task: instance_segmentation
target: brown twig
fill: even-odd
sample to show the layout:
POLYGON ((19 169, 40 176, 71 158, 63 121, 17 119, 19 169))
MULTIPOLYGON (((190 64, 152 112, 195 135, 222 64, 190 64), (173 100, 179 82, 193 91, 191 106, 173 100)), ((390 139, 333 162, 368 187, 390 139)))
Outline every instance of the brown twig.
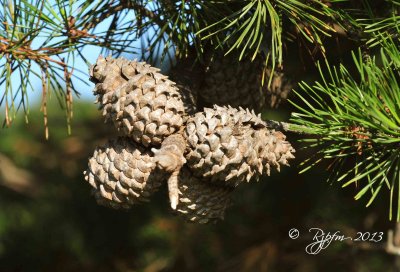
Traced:
MULTIPOLYGON (((68 69, 65 65, 64 68, 64 77, 66 84, 66 98, 65 96, 66 102, 67 119, 68 131, 69 135, 71 132, 71 121, 73 117, 73 100, 71 82, 71 77, 73 73, 74 68, 70 71, 68 71, 68 69)), ((65 62, 64 59, 61 61, 65 62)))
POLYGON ((105 12, 100 14, 99 16, 93 17, 93 19, 85 24, 83 27, 83 31, 88 31, 88 30, 93 28, 99 24, 101 22, 109 17, 114 15, 123 10, 128 9, 132 9, 134 10, 142 16, 154 20, 154 22, 160 26, 162 26, 164 22, 160 18, 159 16, 152 11, 134 1, 126 0, 122 0, 116 5, 111 6, 105 12))
POLYGON ((44 123, 45 131, 45 135, 46 141, 49 137, 48 127, 47 108, 47 64, 46 62, 46 67, 41 66, 41 70, 42 74, 41 76, 42 84, 42 105, 41 109, 43 112, 44 123))
POLYGON ((1 44, 0 45, 0 54, 9 54, 8 58, 23 59, 28 59, 39 62, 42 61, 46 61, 55 63, 61 66, 65 66, 67 65, 63 62, 53 59, 49 57, 49 53, 52 54, 58 54, 63 50, 59 48, 41 48, 33 50, 29 46, 25 45, 17 45, 17 42, 12 41, 6 38, 0 37, 1 44))
POLYGON ((96 39, 98 37, 94 35, 88 33, 88 30, 85 29, 81 30, 77 29, 76 25, 76 21, 75 17, 71 16, 69 16, 67 20, 67 24, 65 25, 66 31, 64 34, 64 35, 68 36, 69 40, 73 43, 76 43, 80 38, 84 38, 87 37, 96 39))

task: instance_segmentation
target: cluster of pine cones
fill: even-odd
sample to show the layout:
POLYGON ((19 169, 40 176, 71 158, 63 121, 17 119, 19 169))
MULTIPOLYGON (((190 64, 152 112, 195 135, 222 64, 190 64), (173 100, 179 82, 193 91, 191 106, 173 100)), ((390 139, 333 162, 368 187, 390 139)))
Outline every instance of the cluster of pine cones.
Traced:
MULTIPOLYGON (((115 208, 129 208, 133 205, 148 200, 150 196, 167 182, 171 209, 189 221, 200 223, 214 222, 224 217, 224 212, 231 202, 232 191, 240 184, 259 179, 264 174, 269 175, 272 167, 279 171, 281 165, 288 165, 288 160, 293 158, 294 150, 281 131, 270 130, 264 121, 251 110, 228 106, 216 97, 208 97, 221 106, 198 108, 198 96, 205 95, 194 91, 190 79, 181 78, 177 84, 161 73, 155 68, 143 62, 129 61, 123 58, 100 57, 90 70, 90 80, 96 84, 94 91, 106 122, 112 122, 122 135, 118 139, 109 140, 106 145, 96 148, 85 172, 85 178, 92 187, 93 193, 98 203, 115 208)), ((240 89, 239 78, 213 80, 228 80, 233 93, 235 86, 240 89)), ((218 85, 210 79, 208 83, 216 90, 218 85)), ((214 69, 225 69, 221 66, 214 69)), ((248 97, 243 93, 244 98, 248 97)))

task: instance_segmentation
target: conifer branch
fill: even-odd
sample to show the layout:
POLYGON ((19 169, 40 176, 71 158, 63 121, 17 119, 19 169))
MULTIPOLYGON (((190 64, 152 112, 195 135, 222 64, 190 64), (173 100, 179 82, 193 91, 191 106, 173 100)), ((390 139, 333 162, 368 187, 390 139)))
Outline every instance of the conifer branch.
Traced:
POLYGON ((143 5, 136 2, 137 1, 124 0, 120 0, 115 6, 113 0, 110 4, 110 7, 95 16, 92 16, 92 19, 83 25, 83 30, 88 31, 93 28, 106 19, 117 14, 122 11, 128 9, 133 10, 139 14, 140 16, 145 17, 155 22, 159 27, 163 26, 165 22, 161 20, 160 16, 156 14, 152 11, 148 9, 143 5))
POLYGON ((319 135, 313 129, 305 126, 292 123, 278 121, 270 120, 265 120, 267 127, 273 129, 286 132, 289 132, 302 135, 319 135))
POLYGON ((361 50, 353 55, 354 63, 358 73, 353 77, 343 65, 338 68, 326 65, 328 76, 323 74, 324 69, 320 66, 322 80, 313 86, 303 83, 299 85, 303 93, 296 91, 299 102, 293 103, 299 111, 292 114, 292 122, 306 127, 313 131, 316 138, 304 137, 303 141, 308 142, 308 147, 317 148, 317 154, 303 163, 304 171, 316 165, 323 160, 332 160, 330 180, 343 182, 343 187, 355 184, 360 187, 354 199, 359 199, 365 195, 370 194, 367 206, 371 205, 382 188, 387 188, 390 193, 390 205, 389 218, 400 219, 400 210, 397 206, 398 197, 393 192, 398 190, 400 173, 398 164, 400 160, 400 112, 399 101, 400 49, 394 42, 389 39, 383 42, 385 46, 378 55, 364 59, 361 50), (352 166, 345 168, 347 161, 352 161, 352 166), (377 57, 381 60, 382 64, 376 62, 377 57))

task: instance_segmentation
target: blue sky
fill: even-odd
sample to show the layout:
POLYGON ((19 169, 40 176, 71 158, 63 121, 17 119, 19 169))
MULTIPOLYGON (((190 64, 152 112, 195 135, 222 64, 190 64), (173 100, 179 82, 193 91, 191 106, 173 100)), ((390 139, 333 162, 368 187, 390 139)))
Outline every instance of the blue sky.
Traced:
MULTIPOLYGON (((80 93, 80 99, 85 100, 94 101, 94 95, 92 94, 92 90, 95 85, 88 80, 88 66, 76 53, 74 68, 83 71, 83 74, 77 73, 82 79, 86 80, 89 85, 85 84, 79 80, 75 79, 73 81, 76 88, 80 93)), ((31 105, 41 100, 42 94, 41 80, 35 76, 31 76, 29 80, 30 80, 34 89, 28 92, 28 96, 29 104, 31 105)), ((94 46, 87 46, 83 49, 82 53, 90 63, 94 63, 100 54, 101 48, 94 46)), ((38 37, 34 39, 31 45, 31 48, 36 49, 40 46, 47 37, 46 33, 40 33, 38 37)), ((96 33, 106 31, 111 21, 110 17, 96 26, 96 33)), ((13 85, 13 92, 15 92, 21 79, 20 78, 20 73, 14 72, 11 77, 11 81, 13 85)), ((82 1, 77 0, 72 7, 72 15, 73 15, 80 11, 77 9, 82 1)), ((140 53, 140 41, 136 41, 133 45, 136 48, 138 53, 140 53)), ((5 83, 0 86, 0 99, 5 91, 5 83)), ((39 67, 34 64, 31 69, 40 75, 39 67)), ((132 59, 136 58, 139 59, 139 55, 123 55, 127 58, 132 59)), ((4 101, 2 102, 0 113, 0 120, 4 109, 4 101)), ((0 68, 5 62, 5 58, 0 59, 0 68)), ((55 95, 50 95, 50 100, 56 100, 55 95)), ((16 101, 19 102, 21 96, 17 95, 16 101)), ((0 11, 0 15, 4 18, 4 12, 0 11)), ((55 1, 51 0, 50 4, 55 4, 55 1)), ((132 16, 128 16, 124 18, 132 18, 132 16)), ((77 101, 77 97, 74 97, 74 101, 77 101)))
MULTIPOLYGON (((9 115, 16 118, 23 118, 23 109, 16 110, 20 105, 22 95, 21 92, 16 93, 21 81, 21 76, 17 70, 11 76, 12 86, 10 94, 10 88, 5 99, 1 102, 1 97, 4 97, 6 90, 5 84, 0 85, 0 120, 3 120, 5 116, 5 105, 9 105, 9 115), (14 107, 11 101, 15 102, 14 107), (15 96, 15 100, 10 98, 15 96)), ((80 94, 79 99, 74 93, 73 101, 87 101, 94 102, 95 98, 93 92, 94 84, 89 81, 88 68, 88 64, 75 52, 75 64, 69 63, 75 70, 75 74, 85 81, 85 83, 76 78, 73 78, 73 83, 75 87, 80 94), (79 74, 77 70, 83 71, 79 74)), ((42 83, 39 77, 41 73, 38 65, 32 62, 31 70, 35 72, 39 76, 30 76, 29 81, 32 87, 27 92, 27 100, 24 100, 28 110, 34 105, 42 102, 42 83)), ((84 47, 82 53, 90 64, 94 64, 101 52, 101 48, 91 45, 84 47)), ((55 28, 58 36, 62 36, 63 26, 62 19, 57 11, 55 14, 47 13, 54 23, 44 31, 54 31, 55 28)), ((80 11, 78 7, 87 0, 73 0, 62 2, 62 0, 57 0, 61 3, 66 3, 66 14, 76 17, 80 11)), ((136 59, 140 60, 142 51, 141 47, 146 38, 132 43, 129 49, 130 52, 134 51, 138 54, 121 54, 128 59, 136 59)), ((32 49, 37 49, 41 47, 43 43, 49 35, 41 31, 30 45, 32 49)), ((96 26, 94 34, 97 35, 102 32, 105 33, 112 20, 111 17, 102 21, 96 26)), ((131 9, 125 16, 120 16, 120 23, 125 23, 135 18, 134 13, 131 9)), ((58 103, 57 94, 49 89, 47 99, 48 103, 58 103)), ((6 18, 7 22, 12 24, 10 17, 5 11, 0 9, 0 18, 6 18)), ((3 70, 6 58, 0 58, 0 70, 3 70)), ((51 7, 56 6, 56 0, 48 0, 47 2, 51 7)), ((53 43, 58 42, 56 37, 51 40, 45 47, 53 43)), ((0 34, 6 37, 4 31, 4 27, 0 29, 0 34)), ((123 39, 126 39, 132 33, 126 32, 123 39)), ((98 3, 102 3, 101 0, 93 1, 91 5, 98 3)), ((148 32, 143 36, 151 35, 154 33, 148 32)), ((59 83, 64 86, 65 84, 60 79, 59 83)), ((168 68, 168 65, 165 66, 163 70, 168 68)), ((37 0, 31 0, 33 4, 37 0)), ((60 56, 66 58, 66 54, 60 56)), ((161 44, 160 49, 163 49, 161 44)))
MULTIPOLYGON (((89 78, 88 71, 88 66, 81 58, 77 57, 75 63, 73 67, 82 71, 86 73, 83 75, 79 74, 80 77, 87 80, 88 85, 84 84, 82 81, 74 79, 73 81, 76 88, 80 93, 80 99, 94 101, 95 98, 92 92, 93 87, 94 89, 94 84, 87 79, 89 78)), ((96 46, 86 45, 82 51, 82 53, 87 59, 90 63, 94 64, 101 53, 101 48, 96 46)), ((111 17, 99 24, 96 28, 96 32, 101 32, 107 30, 111 20, 111 17)), ((140 54, 136 55, 123 55, 127 58, 132 59, 136 58, 140 59, 140 54)), ((140 48, 140 41, 137 41, 134 45, 134 47, 140 48)), ((41 86, 40 80, 36 79, 37 82, 37 86, 41 86)), ((73 64, 69 63, 71 65, 73 64)))

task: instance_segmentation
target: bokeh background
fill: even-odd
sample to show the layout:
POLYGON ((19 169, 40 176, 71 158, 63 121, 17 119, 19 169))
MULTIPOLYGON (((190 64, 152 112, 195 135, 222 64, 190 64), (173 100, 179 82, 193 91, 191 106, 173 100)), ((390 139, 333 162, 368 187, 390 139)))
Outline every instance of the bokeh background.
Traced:
MULTIPOLYGON (((288 138, 298 150, 292 166, 252 184, 237 188, 234 197, 234 204, 227 212, 224 220, 215 225, 196 225, 184 222, 170 212, 165 188, 152 197, 151 201, 127 211, 114 210, 97 205, 82 174, 95 147, 105 143, 107 139, 115 136, 115 129, 104 124, 90 91, 94 84, 90 83, 88 88, 82 89, 83 99, 75 99, 72 135, 68 135, 65 113, 59 106, 55 97, 50 100, 48 109, 50 138, 45 140, 42 114, 40 110, 40 101, 32 102, 28 125, 22 113, 18 116, 11 127, 0 129, 0 271, 224 271, 400 271, 396 257, 387 254, 384 249, 388 229, 394 229, 395 223, 388 220, 388 196, 376 200, 372 207, 365 208, 365 200, 355 201, 356 187, 340 188, 340 183, 329 184, 325 181, 329 172, 328 163, 303 174, 299 174, 299 164, 314 151, 301 149, 300 136, 288 134, 288 138), (304 249, 312 240, 312 235, 307 231, 311 228, 320 228, 328 232, 340 231, 345 236, 356 237, 357 232, 384 232, 382 243, 334 242, 317 255, 308 255, 304 249), (293 240, 288 237, 288 231, 292 228, 300 229, 300 238, 293 240)), ((315 59, 298 55, 298 45, 294 44, 292 49, 287 49, 285 67, 293 78, 311 81, 318 77, 313 65, 315 59)), ((329 43, 333 48, 339 43, 342 47, 329 57, 331 63, 350 62, 350 50, 354 48, 352 44, 333 40, 329 43)), ((265 110, 263 117, 276 120, 288 120, 293 108, 288 102, 277 110, 265 110)))

